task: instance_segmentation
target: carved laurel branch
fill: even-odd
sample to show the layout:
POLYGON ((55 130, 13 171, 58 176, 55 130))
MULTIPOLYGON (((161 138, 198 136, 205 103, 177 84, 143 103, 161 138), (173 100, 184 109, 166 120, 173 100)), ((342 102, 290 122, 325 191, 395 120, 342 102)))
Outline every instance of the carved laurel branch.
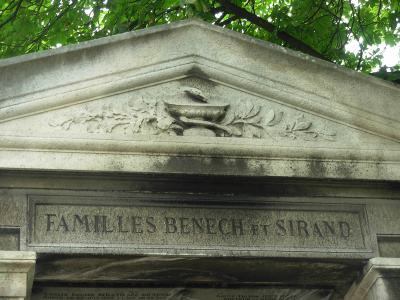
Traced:
POLYGON ((122 127, 126 134, 130 133, 132 134, 142 132, 153 134, 158 134, 162 132, 172 133, 172 131, 177 125, 173 124, 175 120, 171 116, 164 114, 158 112, 158 103, 149 103, 145 102, 138 105, 131 104, 130 110, 127 108, 125 112, 108 105, 103 106, 101 113, 92 114, 87 112, 66 119, 60 122, 49 123, 49 125, 67 130, 71 128, 72 124, 87 124, 87 131, 91 133, 112 133, 116 127, 122 127))
POLYGON ((335 141, 336 132, 325 130, 324 131, 312 129, 312 122, 304 121, 304 115, 300 115, 296 120, 291 123, 286 125, 284 136, 290 137, 294 140, 300 138, 304 140, 309 141, 320 137, 325 140, 330 141, 335 141))
POLYGON ((263 138, 264 133, 268 134, 268 127, 277 125, 281 120, 284 112, 276 112, 271 108, 266 115, 262 116, 260 113, 262 109, 260 105, 255 105, 251 102, 247 102, 240 106, 235 110, 229 114, 222 120, 221 124, 229 127, 232 134, 231 135, 236 137, 257 138, 263 138))
MULTIPOLYGON (((58 122, 49 123, 49 125, 60 128, 64 130, 69 130, 73 124, 81 124, 86 125, 87 132, 94 133, 111 133, 118 127, 122 128, 125 134, 145 133, 148 134, 161 134, 180 135, 185 129, 185 125, 176 118, 170 115, 161 101, 154 102, 140 101, 136 101, 130 103, 126 109, 118 108, 114 108, 110 105, 105 105, 100 112, 96 113, 84 112, 76 116, 72 116, 58 122)), ((313 122, 305 121, 303 115, 287 124, 282 128, 277 126, 282 120, 284 112, 271 109, 266 113, 264 113, 262 107, 250 101, 247 101, 235 107, 230 108, 222 120, 214 122, 212 129, 216 132, 217 136, 251 138, 273 138, 270 133, 271 128, 275 127, 280 136, 295 139, 300 139, 308 141, 320 138, 330 141, 334 140, 336 133, 332 132, 315 130, 313 128, 313 122)), ((200 123, 200 120, 192 123, 200 123)))

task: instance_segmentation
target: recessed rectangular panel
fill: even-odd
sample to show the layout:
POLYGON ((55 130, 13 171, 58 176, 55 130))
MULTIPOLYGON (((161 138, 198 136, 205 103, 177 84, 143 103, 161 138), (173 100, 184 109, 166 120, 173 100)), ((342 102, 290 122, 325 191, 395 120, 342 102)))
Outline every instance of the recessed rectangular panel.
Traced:
POLYGON ((30 198, 30 223, 29 246, 40 252, 62 247, 63 251, 80 249, 85 252, 116 252, 134 254, 186 254, 211 255, 271 256, 313 252, 331 256, 337 254, 342 257, 347 255, 363 257, 372 255, 363 206, 349 206, 313 203, 305 204, 268 202, 247 204, 236 202, 192 202, 178 197, 174 201, 162 199, 151 200, 147 197, 110 199, 95 197, 69 197, 44 196, 30 198))
POLYGON ((382 235, 378 236, 378 243, 379 253, 381 257, 383 257, 400 258, 400 235, 382 235))

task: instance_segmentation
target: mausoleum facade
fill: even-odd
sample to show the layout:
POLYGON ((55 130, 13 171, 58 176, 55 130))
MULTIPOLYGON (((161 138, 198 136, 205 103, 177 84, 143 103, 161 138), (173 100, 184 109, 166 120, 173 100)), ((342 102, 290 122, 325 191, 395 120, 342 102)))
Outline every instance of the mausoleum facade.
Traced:
POLYGON ((397 85, 197 20, 188 20, 0 61, 0 299, 121 300, 201 299, 318 300, 389 300, 400 299, 400 90, 397 85))

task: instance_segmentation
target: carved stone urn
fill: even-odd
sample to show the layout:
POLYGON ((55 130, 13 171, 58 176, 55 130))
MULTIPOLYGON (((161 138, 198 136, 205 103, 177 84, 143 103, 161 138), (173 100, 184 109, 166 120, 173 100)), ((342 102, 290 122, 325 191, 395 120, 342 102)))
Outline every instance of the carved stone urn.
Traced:
POLYGON ((221 129, 226 130, 225 126, 220 125, 216 123, 219 120, 224 117, 229 104, 223 104, 219 105, 204 103, 183 104, 164 101, 167 109, 170 114, 180 120, 188 128, 184 129, 183 134, 185 136, 203 136, 214 137, 216 136, 215 129, 221 129))

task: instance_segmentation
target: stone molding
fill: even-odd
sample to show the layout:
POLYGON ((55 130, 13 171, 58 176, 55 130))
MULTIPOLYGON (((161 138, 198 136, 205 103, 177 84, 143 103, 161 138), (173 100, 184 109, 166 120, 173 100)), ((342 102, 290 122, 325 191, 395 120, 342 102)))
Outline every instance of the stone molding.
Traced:
POLYGON ((381 291, 378 297, 380 298, 375 298, 373 294, 372 289, 377 285, 379 280, 381 279, 385 280, 390 278, 394 278, 398 281, 400 281, 400 258, 387 258, 377 257, 369 260, 367 264, 364 269, 363 275, 354 283, 345 297, 345 300, 362 300, 366 299, 371 300, 377 299, 378 300, 394 300, 398 298, 392 295, 396 292, 387 289, 385 294, 381 291))
POLYGON ((29 299, 32 287, 36 260, 36 252, 18 251, 0 251, 0 299, 29 299))
POLYGON ((139 137, 135 139, 93 139, 71 138, 1 136, 0 160, 2 169, 57 170, 70 171, 119 172, 182 174, 261 176, 275 176, 309 178, 367 179, 372 180, 399 180, 400 151, 396 149, 379 150, 371 148, 357 149, 350 146, 339 149, 332 149, 322 143, 315 146, 308 144, 300 148, 296 144, 282 146, 275 143, 253 139, 251 145, 247 139, 218 138, 218 144, 209 138, 199 137, 179 137, 179 141, 167 137, 162 140, 155 136, 139 137))

